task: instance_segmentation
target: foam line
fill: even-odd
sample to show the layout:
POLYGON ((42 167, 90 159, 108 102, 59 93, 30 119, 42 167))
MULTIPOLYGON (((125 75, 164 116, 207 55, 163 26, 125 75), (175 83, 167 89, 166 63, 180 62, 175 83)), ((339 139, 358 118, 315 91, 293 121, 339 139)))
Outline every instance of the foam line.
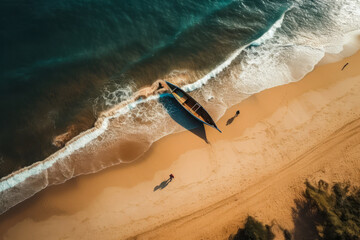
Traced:
POLYGON ((277 29, 280 28, 283 21, 285 14, 293 7, 291 7, 285 11, 281 16, 262 36, 255 40, 241 47, 236 50, 222 63, 215 68, 210 72, 200 79, 193 83, 189 84, 186 85, 182 87, 185 91, 190 92, 192 91, 200 88, 207 83, 210 79, 215 77, 230 65, 237 56, 239 56, 242 51, 249 46, 255 44, 255 45, 259 45, 263 44, 266 40, 271 39, 274 35, 277 29))
MULTIPOLYGON (((76 151, 82 148, 105 132, 108 127, 109 121, 111 119, 116 118, 126 113, 141 103, 157 99, 160 96, 151 96, 145 99, 141 99, 130 103, 123 107, 115 111, 113 115, 100 120, 101 124, 95 123, 95 126, 100 126, 88 130, 69 142, 65 147, 44 160, 33 164, 3 178, 0 183, 0 191, 4 191, 15 186, 19 183, 24 181, 31 176, 36 175, 49 168, 60 159, 70 155, 76 151)), ((185 85, 183 88, 185 91, 190 92, 200 88, 207 83, 210 79, 215 77, 231 64, 236 57, 247 47, 254 43, 262 43, 273 36, 276 30, 280 27, 285 15, 288 10, 282 14, 281 18, 274 23, 271 28, 260 37, 259 38, 236 50, 222 63, 210 72, 200 79, 193 83, 185 85)))
MULTIPOLYGON (((127 113, 139 104, 158 99, 160 95, 152 95, 152 96, 134 101, 134 99, 126 101, 101 114, 95 125, 95 127, 80 134, 66 144, 65 147, 56 152, 44 160, 33 164, 32 165, 19 170, 1 179, 0 186, 0 194, 17 186, 33 176, 40 175, 52 167, 55 163, 82 148, 104 133, 108 128, 110 120, 118 117, 127 113)), ((185 91, 191 92, 192 91, 200 88, 204 85, 211 79, 215 77, 230 65, 236 57, 238 57, 243 50, 252 44, 262 44, 267 40, 272 38, 277 29, 281 27, 284 17, 289 8, 282 15, 261 37, 237 49, 223 62, 203 77, 195 82, 184 86, 185 91)), ((0 213, 4 212, 13 206, 33 195, 48 185, 54 184, 52 183, 46 183, 45 186, 35 188, 30 190, 32 193, 27 193, 27 196, 17 197, 7 196, 6 203, 8 205, 0 207, 0 213)), ((70 177, 64 180, 67 181, 70 177)))
MULTIPOLYGON (((54 184, 52 183, 44 182, 41 186, 37 186, 32 189, 27 189, 27 193, 22 195, 18 193, 31 184, 25 181, 34 176, 40 176, 53 166, 60 160, 70 155, 76 151, 84 147, 105 132, 108 128, 111 120, 127 113, 133 109, 138 105, 145 102, 157 100, 160 95, 153 95, 144 99, 139 99, 135 101, 134 98, 124 102, 101 114, 95 125, 95 127, 84 132, 79 135, 66 144, 64 148, 61 149, 44 160, 33 164, 32 165, 19 170, 5 177, 0 180, 0 196, 2 193, 5 198, 1 198, 0 213, 4 212, 13 206, 33 195, 48 185, 54 184), (6 190, 11 191, 9 195, 6 195, 6 190), (26 185, 21 185, 24 181, 26 185), (14 192, 12 189, 17 187, 14 192)), ((184 86, 184 90, 190 92, 200 88, 208 83, 209 80, 215 77, 230 65, 241 53, 244 49, 251 45, 260 45, 273 38, 276 31, 282 26, 285 14, 293 7, 289 7, 282 15, 261 37, 237 49, 223 62, 203 77, 195 82, 184 86)), ((72 175, 64 180, 65 181, 72 177, 76 175, 72 175)), ((102 166, 103 168, 108 166, 102 166)))

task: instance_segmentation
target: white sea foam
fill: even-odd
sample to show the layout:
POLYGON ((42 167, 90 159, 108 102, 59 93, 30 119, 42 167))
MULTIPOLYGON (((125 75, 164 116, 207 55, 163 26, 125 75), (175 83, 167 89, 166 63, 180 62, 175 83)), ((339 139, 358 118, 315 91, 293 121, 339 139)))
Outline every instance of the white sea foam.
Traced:
POLYGON ((323 59, 317 64, 319 65, 327 64, 329 63, 336 62, 342 59, 352 55, 357 52, 360 48, 360 40, 359 35, 360 37, 360 30, 355 30, 349 32, 343 36, 343 40, 342 41, 344 44, 338 47, 337 51, 329 52, 327 52, 327 53, 323 59))
POLYGON ((192 91, 200 88, 207 83, 210 79, 214 78, 231 64, 240 54, 244 49, 253 44, 259 45, 263 43, 267 40, 272 38, 277 29, 280 28, 283 21, 285 15, 287 11, 288 11, 292 8, 290 8, 282 14, 282 16, 273 24, 271 28, 267 31, 259 38, 251 42, 246 45, 241 47, 233 52, 224 62, 219 65, 214 69, 203 77, 195 82, 184 86, 183 87, 184 90, 190 92, 192 91))
POLYGON ((274 37, 274 35, 278 28, 280 28, 284 19, 286 12, 290 10, 292 7, 291 8, 287 10, 284 14, 282 14, 281 18, 275 22, 271 28, 262 36, 258 39, 252 42, 252 45, 260 45, 264 43, 268 40, 274 37))
MULTIPOLYGON (((229 67, 240 54, 244 52, 244 57, 240 63, 229 70, 229 79, 223 80, 222 84, 230 81, 232 86, 236 86, 233 95, 238 97, 237 93, 243 93, 244 96, 258 92, 264 89, 298 80, 311 70, 324 55, 326 51, 334 51, 342 48, 342 43, 322 45, 317 42, 309 44, 301 39, 297 42, 291 42, 276 31, 283 25, 285 12, 278 21, 274 23, 272 27, 258 39, 234 51, 226 60, 200 79, 183 87, 188 92, 200 89, 203 94, 203 99, 212 100, 221 108, 216 116, 221 116, 227 107, 240 101, 239 97, 235 99, 229 96, 229 88, 220 88, 214 93, 208 86, 209 81, 216 78, 219 74, 229 67)), ((62 161, 65 167, 67 163, 66 159, 74 153, 96 141, 102 135, 107 135, 110 140, 112 134, 118 135, 109 130, 110 122, 122 116, 133 114, 137 111, 138 116, 146 115, 140 119, 146 119, 150 124, 142 126, 133 126, 128 121, 132 122, 130 115, 123 124, 128 126, 130 132, 136 130, 140 132, 150 131, 152 139, 146 139, 150 143, 179 129, 175 127, 167 128, 165 123, 155 129, 150 129, 154 122, 166 121, 166 113, 157 102, 158 96, 154 95, 147 98, 134 101, 127 101, 101 115, 93 128, 83 133, 69 142, 66 146, 43 161, 20 170, 1 179, 0 186, 0 214, 49 185, 61 183, 75 176, 73 166, 68 167, 60 180, 49 180, 48 175, 50 171, 56 171, 56 164, 62 161), (152 106, 153 110, 148 112, 147 109, 142 109, 144 103, 154 102, 152 106), (35 187, 33 182, 37 177, 41 180, 35 187)), ((128 88, 107 93, 105 101, 107 105, 112 105, 125 97, 129 97, 132 89, 128 88)), ((101 164, 87 171, 76 175, 93 172, 115 164, 111 162, 107 165, 101 164)), ((118 163, 123 162, 119 158, 118 163)))
MULTIPOLYGON (((82 148, 104 133, 108 127, 110 119, 117 118, 122 115, 135 108, 139 104, 148 101, 156 100, 159 97, 155 95, 145 99, 141 99, 130 103, 125 106, 112 111, 112 115, 99 120, 95 125, 96 127, 85 132, 71 141, 62 149, 52 155, 45 160, 34 164, 10 175, 2 179, 0 183, 0 192, 3 192, 25 181, 31 177, 40 174, 50 168, 58 161, 72 154, 76 151, 82 148)), ((210 79, 215 77, 233 62, 234 59, 248 46, 253 43, 249 43, 249 44, 240 48, 235 51, 222 63, 202 78, 191 84, 184 86, 185 90, 190 92, 200 88, 207 83, 210 79)), ((130 87, 125 89, 120 89, 112 93, 107 93, 106 104, 112 104, 118 100, 118 95, 123 96, 128 96, 131 91, 130 87)), ((263 42, 267 39, 272 37, 277 28, 281 26, 285 13, 284 13, 280 19, 261 37, 254 41, 258 43, 263 42)), ((6 210, 0 209, 0 213, 6 210)), ((34 191, 35 193, 41 189, 34 191)))

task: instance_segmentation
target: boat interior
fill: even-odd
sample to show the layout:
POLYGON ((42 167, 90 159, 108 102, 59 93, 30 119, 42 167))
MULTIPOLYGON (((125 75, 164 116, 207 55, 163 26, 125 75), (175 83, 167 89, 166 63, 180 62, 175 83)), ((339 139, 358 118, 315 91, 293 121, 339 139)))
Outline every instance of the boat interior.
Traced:
POLYGON ((203 121, 209 124, 213 125, 215 124, 209 115, 199 103, 198 103, 193 99, 189 97, 180 90, 178 89, 176 89, 172 92, 175 97, 186 109, 198 118, 203 121))

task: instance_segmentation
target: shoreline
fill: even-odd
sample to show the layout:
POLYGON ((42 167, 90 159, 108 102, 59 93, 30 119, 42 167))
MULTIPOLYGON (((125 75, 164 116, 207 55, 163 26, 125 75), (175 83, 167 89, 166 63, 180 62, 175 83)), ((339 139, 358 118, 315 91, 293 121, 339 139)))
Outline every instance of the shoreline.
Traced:
MULTIPOLYGON (((5 181, 12 178, 16 175, 20 175, 29 170, 36 168, 40 165, 49 164, 51 165, 55 163, 57 158, 63 158, 60 155, 68 150, 68 146, 72 144, 75 145, 77 141, 81 140, 81 139, 90 135, 98 130, 107 129, 108 121, 121 115, 128 110, 136 106, 140 102, 147 100, 152 100, 158 98, 157 91, 155 88, 158 84, 159 80, 156 80, 151 86, 147 86, 138 90, 131 98, 114 106, 111 108, 102 112, 95 122, 93 127, 86 130, 73 137, 64 143, 64 146, 43 160, 34 163, 28 166, 26 166, 5 176, 0 179, 0 184, 5 181), (141 97, 146 97, 142 101, 141 97)), ((183 87, 184 90, 191 91, 200 87, 208 82, 213 77, 220 73, 234 61, 245 48, 251 45, 251 43, 259 41, 259 43, 267 39, 266 33, 272 32, 281 26, 285 12, 282 16, 270 29, 257 39, 233 51, 224 62, 219 64, 217 67, 193 83, 187 84, 183 87)), ((94 137, 92 137, 87 142, 78 147, 75 147, 75 150, 71 149, 69 151, 74 151, 79 150, 94 139, 100 136, 103 132, 94 137)), ((55 137, 55 138, 65 134, 67 134, 67 132, 55 137)), ((10 181, 10 184, 14 184, 14 181, 10 181)), ((31 173, 30 175, 24 177, 31 177, 31 173)))
MULTIPOLYGON (((147 153, 134 163, 112 167, 91 175, 80 176, 60 185, 49 187, 0 216, 0 232, 10 239, 17 239, 28 230, 38 239, 45 238, 50 232, 59 238, 68 234, 73 224, 81 224, 69 237, 74 239, 89 236, 98 236, 104 239, 112 239, 114 234, 120 238, 125 238, 141 234, 138 238, 156 238, 176 235, 175 226, 180 223, 191 234, 192 218, 201 220, 203 227, 197 234, 204 236, 215 236, 215 230, 226 228, 226 232, 218 231, 223 237, 230 232, 243 220, 240 216, 248 214, 245 207, 240 207, 236 217, 228 213, 218 225, 212 222, 209 212, 216 215, 216 209, 225 209, 237 201, 227 199, 239 197, 252 206, 260 210, 260 220, 269 220, 269 215, 279 216, 271 207, 268 213, 258 205, 264 200, 256 198, 258 188, 264 185, 273 190, 272 184, 275 173, 289 174, 287 166, 303 155, 317 145, 323 146, 325 140, 334 138, 337 131, 342 132, 348 123, 357 125, 360 112, 359 107, 353 104, 359 102, 356 93, 359 87, 360 70, 355 69, 355 62, 360 62, 360 51, 354 55, 335 63, 318 66, 302 80, 262 91, 228 109, 226 113, 217 123, 225 132, 221 135, 214 129, 205 127, 210 145, 189 131, 169 135, 155 142, 147 153), (152 190, 165 179, 169 172, 173 172, 176 178, 160 192, 152 190), (227 120, 232 117, 238 108, 241 112, 230 126, 225 126, 227 120), (210 225, 214 226, 211 233, 206 231, 204 227, 210 225), (350 65, 341 72, 341 67, 348 61, 350 65), (97 226, 91 233, 87 232, 90 226, 97 226), (305 136, 311 132, 311 140, 305 136), (59 224, 64 227, 64 231, 58 228, 59 224), (185 143, 178 147, 179 140, 185 143)), ((331 177, 320 171, 325 166, 320 164, 318 168, 310 170, 330 179, 351 179, 359 180, 359 165, 352 161, 352 171, 345 162, 338 168, 347 171, 347 175, 338 173, 331 177)), ((291 188, 291 194, 283 194, 287 207, 291 206, 292 196, 297 195, 302 186, 298 183, 305 180, 300 177, 311 173, 298 173, 291 167, 291 173, 297 176, 285 181, 291 188), (295 177, 298 184, 292 185, 295 177)), ((353 144, 358 144, 359 132, 350 132, 357 138, 352 140, 353 144)), ((287 227, 292 226, 288 219, 282 224, 287 227)), ((272 196, 272 200, 279 202, 283 201, 272 196)), ((300 165, 304 169, 309 170, 307 165, 300 165)), ((329 168, 327 172, 338 171, 329 168)))
MULTIPOLYGON (((127 159, 123 159, 121 154, 117 157, 121 160, 100 163, 101 167, 98 167, 98 163, 92 163, 90 168, 85 167, 86 162, 73 160, 72 155, 81 155, 81 151, 86 151, 85 147, 91 148, 91 144, 102 138, 104 133, 113 120, 128 111, 140 102, 135 100, 141 95, 145 96, 148 98, 140 101, 145 101, 157 98, 153 93, 156 92, 153 87, 157 84, 157 80, 152 86, 140 90, 134 94, 133 98, 122 103, 102 113, 94 124, 94 127, 83 132, 66 142, 64 147, 60 149, 45 159, 23 168, 1 178, 0 185, 0 196, 11 196, 11 198, 4 202, 7 204, 11 202, 10 206, 0 207, 0 214, 6 211, 13 206, 32 196, 43 189, 53 185, 62 184, 70 179, 81 175, 90 174, 100 171, 117 164, 127 163, 127 159), (68 171, 64 174, 62 170, 57 169, 57 165, 65 165, 68 171), (24 196, 19 196, 19 189, 23 189, 24 196), (31 192, 27 190, 34 188, 31 192)), ((232 64, 233 60, 240 54, 245 47, 251 44, 251 43, 238 49, 231 54, 226 60, 200 79, 193 83, 184 86, 184 89, 191 90, 198 88, 214 76, 221 73, 223 69, 232 64)), ((329 61, 335 61, 354 52, 354 49, 359 49, 359 31, 354 31, 344 34, 346 35, 342 41, 345 48, 344 54, 328 54, 329 61)), ((158 136, 151 140, 147 139, 141 144, 133 144, 133 148, 141 146, 141 150, 137 151, 138 155, 130 160, 134 161, 140 158, 151 146, 155 142, 168 135, 163 136, 158 136)), ((263 35, 252 42, 257 42, 266 41, 269 36, 267 33, 272 33, 281 26, 282 17, 263 35)), ((118 142, 124 142, 124 145, 131 145, 121 138, 118 142)), ((319 64, 325 64, 321 60, 319 64)))

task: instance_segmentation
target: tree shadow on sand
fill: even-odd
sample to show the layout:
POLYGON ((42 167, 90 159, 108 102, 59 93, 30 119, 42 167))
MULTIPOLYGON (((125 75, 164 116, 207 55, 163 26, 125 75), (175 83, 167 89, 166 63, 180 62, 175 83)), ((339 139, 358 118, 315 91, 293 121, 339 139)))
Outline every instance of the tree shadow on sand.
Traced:
POLYGON ((169 177, 169 179, 165 180, 158 185, 154 187, 154 191, 153 189, 154 192, 158 190, 161 190, 168 186, 168 184, 172 181, 169 177))
POLYGON ((320 216, 310 202, 303 195, 303 199, 295 199, 295 206, 292 210, 292 215, 294 226, 293 239, 296 240, 314 239, 318 239, 318 236, 316 227, 317 223, 321 221, 321 217, 320 216))
POLYGON ((174 96, 169 93, 165 93, 160 95, 159 101, 164 107, 168 113, 170 117, 180 125, 194 134, 201 138, 207 143, 209 143, 208 142, 204 126, 204 124, 198 120, 182 107, 177 101, 174 97, 174 96))

